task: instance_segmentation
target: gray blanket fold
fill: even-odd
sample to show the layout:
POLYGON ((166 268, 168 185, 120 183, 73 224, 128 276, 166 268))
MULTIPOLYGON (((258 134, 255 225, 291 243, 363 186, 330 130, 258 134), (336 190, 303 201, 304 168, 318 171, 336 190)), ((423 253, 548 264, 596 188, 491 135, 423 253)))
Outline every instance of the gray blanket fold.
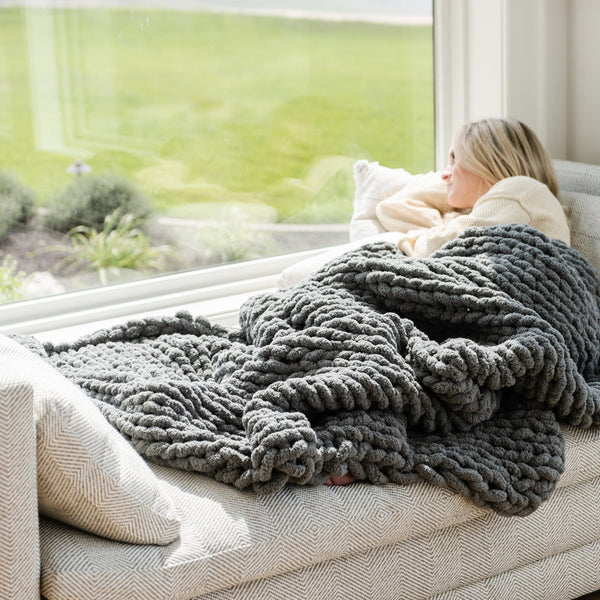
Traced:
POLYGON ((406 483, 420 477, 459 492, 477 504, 507 515, 527 515, 550 496, 564 468, 564 450, 559 422, 585 428, 600 424, 600 281, 596 272, 578 253, 526 226, 508 226, 470 230, 426 259, 407 258, 388 243, 373 244, 341 256, 296 287, 255 296, 241 308, 239 328, 225 328, 189 314, 132 321, 65 344, 44 344, 45 354, 55 367, 88 392, 109 420, 149 461, 200 472, 237 487, 271 494, 286 484, 321 483, 329 474, 350 472, 358 481, 406 483))

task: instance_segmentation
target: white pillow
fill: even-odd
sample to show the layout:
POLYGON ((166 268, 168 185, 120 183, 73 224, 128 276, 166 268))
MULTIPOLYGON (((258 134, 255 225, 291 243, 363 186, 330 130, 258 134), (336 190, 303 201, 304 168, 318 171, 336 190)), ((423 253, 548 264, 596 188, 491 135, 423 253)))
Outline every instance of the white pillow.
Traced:
POLYGON ((561 191, 559 197, 569 221, 571 236, 571 246, 577 250, 593 264, 596 270, 600 273, 600 195, 587 194, 579 192, 561 191))
POLYGON ((388 198, 396 193, 406 185, 414 176, 405 170, 400 168, 395 169, 382 166, 377 162, 369 162, 365 160, 360 160, 355 163, 353 168, 356 187, 354 202, 354 209, 355 215, 371 218, 375 216, 375 207, 382 200, 388 198))
POLYGON ((369 162, 365 160, 358 160, 353 167, 355 186, 355 191, 352 220, 349 226, 349 237, 351 241, 372 236, 385 230, 377 218, 376 207, 382 200, 390 197, 403 188, 413 177, 410 173, 401 168, 395 169, 382 166, 377 162, 369 162))
POLYGON ((21 383, 24 390, 32 390, 36 420, 37 442, 38 500, 40 513, 86 531, 118 541, 145 544, 168 544, 178 538, 181 519, 172 501, 160 487, 160 483, 149 467, 130 445, 109 423, 87 395, 42 358, 10 338, 0 335, 0 394, 5 386, 15 387, 15 383, 21 383))

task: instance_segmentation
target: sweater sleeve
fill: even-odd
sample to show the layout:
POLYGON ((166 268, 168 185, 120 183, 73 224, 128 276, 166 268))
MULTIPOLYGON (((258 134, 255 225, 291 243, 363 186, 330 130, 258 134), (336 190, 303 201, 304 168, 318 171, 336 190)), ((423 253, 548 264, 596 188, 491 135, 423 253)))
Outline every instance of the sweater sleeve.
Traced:
POLYGON ((445 224, 426 230, 415 230, 408 232, 404 238, 399 242, 399 246, 408 256, 422 257, 427 256, 458 236, 470 227, 482 227, 515 223, 522 224, 530 224, 530 217, 518 201, 504 197, 502 198, 492 198, 478 206, 469 214, 458 216, 445 224))
POLYGON ((379 203, 376 208, 376 214, 379 221, 386 230, 391 231, 407 232, 414 229, 435 227, 443 224, 446 215, 453 212, 452 207, 448 204, 446 186, 442 179, 440 173, 434 171, 415 177, 397 193, 379 203))

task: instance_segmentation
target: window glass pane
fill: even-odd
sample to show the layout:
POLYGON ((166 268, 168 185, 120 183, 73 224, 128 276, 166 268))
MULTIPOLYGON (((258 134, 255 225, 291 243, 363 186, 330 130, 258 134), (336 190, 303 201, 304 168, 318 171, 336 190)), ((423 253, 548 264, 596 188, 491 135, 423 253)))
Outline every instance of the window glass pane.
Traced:
POLYGON ((434 168, 432 0, 389 0, 155 1, 92 1, 0 2, 0 223, 0 293, 4 302, 30 295, 43 295, 346 242, 354 191, 352 164, 364 158, 417 173, 434 168))

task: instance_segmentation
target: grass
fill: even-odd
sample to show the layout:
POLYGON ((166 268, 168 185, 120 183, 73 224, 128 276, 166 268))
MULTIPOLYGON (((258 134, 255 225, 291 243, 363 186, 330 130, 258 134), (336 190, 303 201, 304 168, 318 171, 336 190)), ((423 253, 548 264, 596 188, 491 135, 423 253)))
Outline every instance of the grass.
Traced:
POLYGON ((248 203, 273 207, 280 221, 329 222, 349 219, 353 193, 352 164, 361 157, 420 173, 433 167, 433 76, 431 28, 332 22, 156 10, 127 9, 52 10, 0 8, 0 140, 0 165, 36 191, 41 203, 72 180, 65 168, 77 158, 84 157, 95 173, 110 172, 134 179, 159 210, 185 215, 187 206, 217 202, 248 203), (59 127, 53 139, 40 141, 40 128, 36 121, 59 127))

